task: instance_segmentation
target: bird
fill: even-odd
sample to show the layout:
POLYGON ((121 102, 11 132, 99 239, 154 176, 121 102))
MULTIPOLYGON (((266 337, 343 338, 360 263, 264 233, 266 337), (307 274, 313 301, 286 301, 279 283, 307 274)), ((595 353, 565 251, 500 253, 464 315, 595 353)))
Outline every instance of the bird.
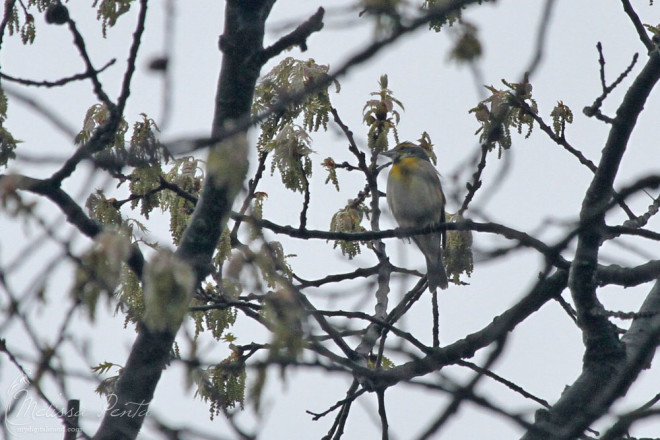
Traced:
MULTIPOLYGON (((421 227, 446 221, 445 206, 446 201, 442 188, 438 171, 433 166, 426 151, 421 147, 411 142, 402 142, 392 149, 380 154, 392 159, 392 164, 387 181, 386 197, 388 205, 398 225, 402 228, 421 227)), ((425 257, 427 266, 427 277, 430 291, 434 293, 439 286, 443 290, 448 288, 448 281, 442 258, 442 249, 446 244, 445 231, 422 235, 417 235, 412 238, 425 257)))

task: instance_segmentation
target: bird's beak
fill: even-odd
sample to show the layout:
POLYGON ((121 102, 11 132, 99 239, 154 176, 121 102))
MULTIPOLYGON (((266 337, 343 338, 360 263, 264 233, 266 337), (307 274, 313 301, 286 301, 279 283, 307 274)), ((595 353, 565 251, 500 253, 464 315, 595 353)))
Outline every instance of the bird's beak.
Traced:
POLYGON ((394 150, 390 150, 381 153, 379 154, 387 157, 393 159, 395 156, 397 152, 394 150))

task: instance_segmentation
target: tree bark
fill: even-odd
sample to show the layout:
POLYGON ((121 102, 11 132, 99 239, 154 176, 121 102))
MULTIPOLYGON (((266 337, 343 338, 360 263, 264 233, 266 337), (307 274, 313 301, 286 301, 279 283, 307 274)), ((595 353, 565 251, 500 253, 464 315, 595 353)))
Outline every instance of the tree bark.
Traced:
MULTIPOLYGON (((216 98, 212 135, 216 135, 234 121, 249 117, 254 90, 261 66, 258 55, 263 49, 263 40, 265 23, 275 0, 228 0, 225 11, 225 29, 220 41, 223 57, 216 98)), ((236 195, 239 191, 247 173, 247 148, 245 140, 246 130, 229 141, 224 141, 213 147, 209 153, 209 167, 199 200, 176 254, 179 258, 193 267, 199 283, 208 274, 213 253, 221 233, 226 224, 236 195)), ((153 332, 140 324, 137 337, 125 366, 118 381, 116 394, 112 396, 100 427, 93 439, 99 440, 134 439, 141 428, 163 369, 169 360, 172 344, 177 332, 153 332)))

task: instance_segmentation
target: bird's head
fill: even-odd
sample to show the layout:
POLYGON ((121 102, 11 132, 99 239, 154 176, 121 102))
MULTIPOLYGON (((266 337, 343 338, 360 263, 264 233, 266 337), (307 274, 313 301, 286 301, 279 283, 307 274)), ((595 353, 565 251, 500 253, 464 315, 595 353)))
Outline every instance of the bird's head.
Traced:
POLYGON ((394 148, 388 151, 381 153, 381 155, 388 157, 392 159, 395 164, 406 158, 414 157, 430 162, 429 156, 423 148, 411 142, 406 141, 399 144, 394 148))

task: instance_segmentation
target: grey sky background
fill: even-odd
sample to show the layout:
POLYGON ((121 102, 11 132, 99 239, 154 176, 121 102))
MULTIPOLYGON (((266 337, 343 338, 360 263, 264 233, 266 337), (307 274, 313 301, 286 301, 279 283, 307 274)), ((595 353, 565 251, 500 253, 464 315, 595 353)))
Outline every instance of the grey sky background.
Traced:
MULTIPOLYGON (((450 28, 437 35, 421 28, 339 79, 342 89, 330 98, 361 146, 366 148, 366 128, 362 123, 362 107, 384 72, 395 95, 406 106, 398 129, 402 140, 416 140, 426 130, 434 143, 446 194, 462 196, 471 172, 463 167, 478 149, 476 119, 467 111, 485 96, 468 67, 446 62, 454 35, 450 28)), ((643 60, 645 50, 618 1, 556 1, 541 64, 531 79, 541 115, 550 123, 550 112, 559 99, 572 109, 576 120, 566 130, 567 139, 593 161, 597 161, 609 127, 581 113, 600 93, 596 42, 603 44, 609 83, 625 69, 636 51, 643 60)), ((536 128, 529 139, 514 134, 512 149, 499 161, 491 154, 471 218, 498 222, 553 242, 574 223, 591 173, 536 128), (496 192, 488 189, 498 179, 496 192)), ((216 44, 222 29, 223 1, 176 2, 172 67, 172 112, 169 124, 161 128, 163 141, 209 134, 221 57, 216 44)), ((579 332, 556 303, 549 303, 514 331, 494 371, 552 403, 579 374, 583 349, 579 332)), ((452 286, 440 296, 440 343, 449 343, 481 328, 527 293, 544 262, 532 251, 520 251, 501 259, 477 264, 467 287, 452 286)), ((266 439, 321 438, 331 425, 333 414, 315 423, 305 410, 321 412, 345 396, 351 377, 310 370, 288 370, 283 381, 275 368, 270 372, 262 418, 256 418, 249 403, 238 424, 266 439)), ((463 18, 478 27, 485 54, 478 66, 485 83, 502 89, 501 78, 518 83, 530 62, 544 1, 512 0, 467 10, 463 18)), ((60 246, 33 242, 43 231, 33 222, 17 222, 0 211, 0 264, 5 265, 34 248, 8 282, 21 295, 36 295, 29 282, 52 261, 60 262, 47 281, 48 305, 35 304, 26 312, 39 315, 44 340, 59 328, 72 279, 71 264, 60 258, 60 246)), ((327 10, 325 30, 310 37, 307 53, 295 49, 284 55, 330 65, 331 71, 373 39, 373 26, 345 1, 332 2, 280 0, 272 12, 267 40, 270 44, 323 5, 327 10)), ((18 37, 6 38, 1 52, 3 72, 33 79, 55 79, 85 70, 64 27, 47 26, 38 15, 36 45, 23 48, 18 37)), ((315 134, 309 229, 328 229, 331 216, 364 186, 359 177, 339 171, 341 191, 324 184, 326 173, 319 164, 330 155, 337 161, 352 159, 338 130, 331 121, 328 132, 315 134)), ((209 422, 208 407, 187 389, 184 368, 175 364, 163 374, 151 410, 170 425, 184 424, 223 438, 233 438, 221 415, 209 422)), ((69 4, 97 67, 116 57, 117 63, 100 76, 112 97, 117 95, 137 11, 131 11, 104 39, 88 1, 69 4)), ((161 117, 162 78, 146 70, 149 59, 163 52, 165 2, 152 2, 141 56, 126 115, 130 125, 144 112, 159 122, 161 117)), ((402 386, 385 393, 392 439, 415 438, 446 405, 445 399, 420 387, 402 386)), ((88 342, 87 355, 91 365, 106 361, 124 363, 135 333, 123 327, 123 316, 113 316, 114 305, 101 307, 94 326, 77 313, 76 338, 88 342)), ((66 158, 73 150, 69 139, 11 96, 7 128, 23 142, 18 149, 24 156, 66 158)), ((282 242, 297 273, 307 280, 375 264, 368 249, 351 262, 323 241, 294 241, 266 234, 282 242)), ((616 183, 618 189, 641 176, 659 172, 657 126, 660 109, 655 91, 640 119, 616 183)), ((438 438, 518 438, 522 432, 515 424, 466 404, 438 438)), ((58 89, 13 89, 37 98, 78 132, 87 108, 95 102, 89 82, 81 82, 58 89)), ((266 177, 260 187, 269 194, 263 215, 279 224, 297 225, 302 196, 281 191, 278 173, 266 177)), ((379 437, 375 395, 361 397, 348 421, 345 439, 366 439, 379 437)), ((318 308, 354 309, 373 314, 373 299, 368 295, 329 289, 307 292, 318 308)), ((80 398, 85 412, 82 427, 92 434, 98 425, 104 403, 88 380, 80 379, 68 390, 71 397, 80 398)), ((496 383, 484 381, 477 391, 508 409, 530 415, 539 406, 496 383)), ((608 260, 616 264, 639 264, 645 255, 658 255, 659 246, 632 240, 630 248, 606 246, 608 260)), ((601 298, 609 310, 635 311, 649 288, 608 289, 601 298)), ((421 341, 431 341, 430 295, 414 306, 403 322, 421 341)), ((423 257, 413 245, 389 239, 386 246, 394 263, 423 269, 423 257)), ((83 204, 90 192, 109 183, 90 171, 66 182, 65 189, 83 204)), ((658 371, 646 372, 628 393, 641 404, 658 393, 658 371)), ((233 330, 240 344, 268 337, 241 313, 233 330)), ((19 373, 2 357, 0 387, 4 406, 10 401, 19 373)), ((29 354, 31 344, 18 324, 2 329, 4 339, 19 353, 29 354)), ((58 237, 68 240, 71 231, 53 205, 40 200, 37 211, 56 223, 58 237)), ((229 354, 223 343, 204 341, 200 350, 202 360, 218 362, 229 354)), ((49 175, 55 166, 19 161, 9 169, 37 177, 49 175)), ((149 238, 169 244, 168 218, 156 218, 149 223, 149 238)), ((660 10, 640 1, 635 6, 643 22, 654 25, 660 21, 660 10)), ((505 240, 475 233, 475 249, 485 250, 507 244, 505 240)), ((81 355, 69 347, 65 366, 90 376, 81 355)), ((434 380, 441 375, 460 384, 470 374, 454 366, 422 380, 434 380)), ((658 436, 660 423, 637 424, 631 435, 658 436)), ((604 112, 613 113, 630 81, 626 81, 605 103, 604 112)), ((416 280, 395 278, 391 294, 394 302, 416 280)), ((633 212, 642 213, 652 200, 639 195, 630 202, 633 212)), ((61 438, 61 432, 16 434, 14 438, 61 438)), ((38 426, 60 427, 56 418, 40 417, 38 426)), ((615 209, 607 220, 615 224, 625 218, 615 209)), ((81 252, 89 243, 78 238, 72 249, 81 252)), ((179 337, 183 355, 189 347, 182 332, 179 337)), ((155 437, 148 424, 143 429, 143 439, 155 437)), ((395 226, 387 212, 383 226, 395 226)), ((450 200, 448 210, 454 212, 458 205, 450 200)), ((615 405, 617 411, 632 409, 615 405)))

